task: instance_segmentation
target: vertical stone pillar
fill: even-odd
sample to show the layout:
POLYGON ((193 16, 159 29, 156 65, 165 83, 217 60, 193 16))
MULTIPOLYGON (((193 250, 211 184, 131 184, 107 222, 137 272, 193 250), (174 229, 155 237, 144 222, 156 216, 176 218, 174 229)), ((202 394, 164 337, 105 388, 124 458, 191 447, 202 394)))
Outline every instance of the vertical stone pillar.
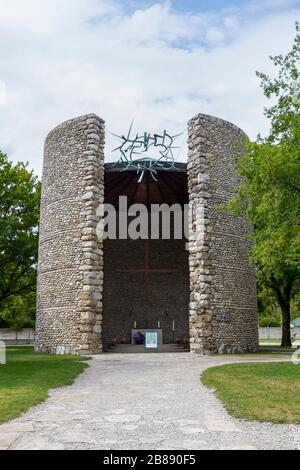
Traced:
POLYGON ((191 299, 190 306, 190 333, 191 351, 201 354, 257 352, 258 348, 258 331, 255 269, 249 263, 249 253, 250 243, 246 236, 251 230, 245 220, 231 215, 221 210, 220 206, 232 198, 239 182, 234 166, 234 158, 243 152, 246 136, 240 129, 228 122, 210 116, 199 114, 189 122, 189 150, 188 169, 190 204, 189 233, 191 299))
POLYGON ((103 246, 103 242, 97 239, 96 228, 100 218, 97 212, 99 206, 104 200, 104 121, 92 114, 71 120, 55 128, 48 136, 45 143, 44 164, 42 186, 37 302, 36 351, 47 352, 61 354, 86 354, 102 352, 102 334, 103 246))

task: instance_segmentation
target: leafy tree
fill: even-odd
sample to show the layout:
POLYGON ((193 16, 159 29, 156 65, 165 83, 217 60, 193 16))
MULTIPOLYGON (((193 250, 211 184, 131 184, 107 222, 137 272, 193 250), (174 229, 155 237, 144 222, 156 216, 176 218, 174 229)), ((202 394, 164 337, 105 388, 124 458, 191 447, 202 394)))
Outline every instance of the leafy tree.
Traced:
POLYGON ((40 183, 24 163, 14 164, 8 160, 7 156, 0 152, 0 319, 15 328, 21 328, 34 320, 38 243, 38 228, 40 193, 40 183))
POLYGON ((297 286, 295 295, 294 296, 292 300, 291 307, 291 309, 292 319, 299 318, 300 316, 300 286, 297 286))
POLYGON ((291 318, 291 301, 295 295, 299 293, 300 271, 300 114, 300 101, 295 81, 300 79, 300 42, 299 25, 296 24, 297 34, 291 51, 285 56, 281 55, 271 58, 275 66, 280 68, 276 78, 272 78, 264 74, 258 72, 265 95, 269 98, 276 99, 276 103, 265 110, 265 115, 271 119, 271 128, 269 136, 263 140, 260 135, 255 143, 248 143, 246 154, 235 163, 241 178, 241 184, 237 196, 229 205, 231 211, 239 215, 246 215, 255 230, 251 235, 253 242, 251 257, 257 268, 258 284, 273 290, 282 313, 282 346, 291 346, 290 322, 291 318))
POLYGON ((300 62, 300 24, 296 21, 296 34, 291 51, 284 55, 271 56, 270 58, 274 65, 279 68, 277 76, 273 78, 261 72, 255 72, 261 81, 261 86, 266 97, 270 99, 275 99, 275 103, 268 108, 265 108, 265 114, 271 121, 272 126, 270 134, 265 141, 271 143, 280 142, 281 138, 290 136, 291 128, 291 121, 293 121, 295 116, 299 114, 300 92, 300 70, 299 66, 300 62))
POLYGON ((280 327, 282 322, 281 319, 280 309, 279 308, 276 297, 273 290, 265 286, 264 284, 258 283, 258 308, 259 324, 262 328, 264 326, 280 327))
POLYGON ((262 327, 280 327, 281 325, 281 318, 279 314, 279 316, 275 316, 271 315, 273 316, 264 316, 259 318, 259 326, 262 327))

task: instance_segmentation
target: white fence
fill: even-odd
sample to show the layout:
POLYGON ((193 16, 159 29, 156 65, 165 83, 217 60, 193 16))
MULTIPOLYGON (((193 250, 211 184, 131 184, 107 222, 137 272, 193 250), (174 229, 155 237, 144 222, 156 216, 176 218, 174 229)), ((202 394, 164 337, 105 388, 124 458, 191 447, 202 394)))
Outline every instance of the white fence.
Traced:
MULTIPOLYGON (((260 340, 267 339, 281 339, 282 335, 282 328, 280 327, 260 327, 259 330, 259 336, 260 340)), ((293 327, 295 328, 291 328, 291 333, 295 338, 296 339, 300 339, 300 327, 293 327)))
MULTIPOLYGON (((29 328, 18 331, 12 330, 13 329, 0 328, 0 341, 4 341, 7 345, 11 344, 12 345, 17 344, 21 345, 32 344, 34 343, 35 335, 35 330, 29 328)), ((281 339, 282 335, 282 331, 281 327, 259 327, 259 336, 260 340, 269 339, 281 339)), ((292 336, 296 339, 300 340, 300 327, 296 327, 291 329, 292 336)))
POLYGON ((6 345, 20 345, 33 344, 34 342, 35 334, 34 329, 27 328, 19 331, 16 331, 12 329, 6 328, 0 328, 0 341, 4 341, 6 345))

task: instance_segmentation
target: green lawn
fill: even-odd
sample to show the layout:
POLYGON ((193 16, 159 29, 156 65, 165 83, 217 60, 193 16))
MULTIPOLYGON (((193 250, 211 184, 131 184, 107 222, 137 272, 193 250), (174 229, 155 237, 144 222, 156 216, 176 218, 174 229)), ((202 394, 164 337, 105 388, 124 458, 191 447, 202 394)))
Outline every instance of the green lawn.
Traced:
POLYGON ((245 364, 238 364, 215 367, 207 370, 202 376, 202 382, 207 386, 215 390, 217 395, 224 404, 228 412, 234 417, 249 420, 254 420, 263 422, 300 424, 300 365, 297 366, 291 363, 247 363, 245 364))
POLYGON ((258 356, 273 355, 280 357, 281 356, 291 356, 298 348, 298 346, 286 347, 282 347, 279 345, 260 345, 259 349, 259 353, 255 354, 251 354, 243 355, 243 357, 247 356, 252 357, 258 356))
POLYGON ((74 380, 88 365, 84 362, 87 358, 68 356, 57 356, 42 354, 35 354, 32 347, 10 347, 7 351, 7 365, 0 365, 0 424, 18 416, 32 406, 37 404, 43 401, 47 398, 49 389, 72 384, 74 380))

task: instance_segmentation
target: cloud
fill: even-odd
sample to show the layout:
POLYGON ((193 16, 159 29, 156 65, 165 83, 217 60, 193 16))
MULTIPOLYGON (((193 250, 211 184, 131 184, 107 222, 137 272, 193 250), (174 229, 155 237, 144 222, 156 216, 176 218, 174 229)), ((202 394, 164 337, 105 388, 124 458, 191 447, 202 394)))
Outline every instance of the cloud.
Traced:
POLYGON ((296 5, 297 5, 297 0, 252 0, 251 2, 247 3, 246 7, 246 11, 249 12, 260 12, 266 10, 283 9, 287 9, 296 5))
MULTIPOLYGON (((187 121, 197 112, 205 112, 233 121, 253 137, 260 131, 266 131, 268 125, 262 113, 265 102, 255 76, 255 70, 273 71, 268 55, 288 50, 294 34, 293 25, 300 11, 290 7, 258 16, 236 7, 215 12, 207 11, 200 13, 174 10, 171 2, 149 3, 147 7, 128 10, 126 2, 94 0, 9 0, 0 0, 0 80, 6 83, 7 103, 0 105, 0 146, 13 160, 28 160, 37 173, 41 174, 43 141, 48 131, 62 121, 89 112, 95 112, 106 120, 108 129, 117 133, 126 131, 133 118, 139 131, 168 129, 176 134, 186 128, 187 121)), ((113 143, 108 133, 107 138, 107 161, 113 158, 110 153, 113 143)), ((180 158, 186 158, 186 147, 180 152, 180 158)))
POLYGON ((0 82, 0 105, 5 105, 6 103, 6 86, 5 82, 1 81, 0 82))

